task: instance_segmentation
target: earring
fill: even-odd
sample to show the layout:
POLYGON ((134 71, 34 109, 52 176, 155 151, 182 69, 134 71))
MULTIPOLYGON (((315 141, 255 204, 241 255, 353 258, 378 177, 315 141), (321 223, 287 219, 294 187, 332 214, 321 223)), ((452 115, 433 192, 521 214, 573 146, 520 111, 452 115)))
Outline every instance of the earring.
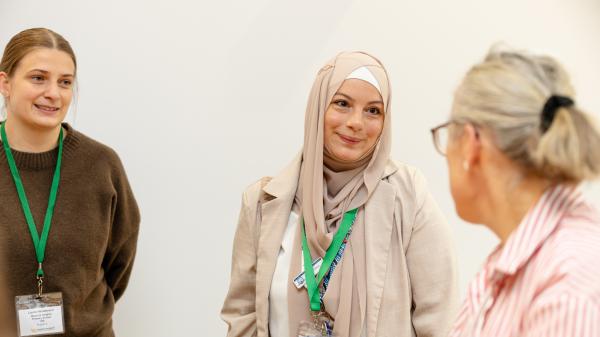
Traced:
POLYGON ((462 165, 464 170, 467 171, 469 171, 470 167, 469 163, 465 160, 466 161, 463 161, 462 165))

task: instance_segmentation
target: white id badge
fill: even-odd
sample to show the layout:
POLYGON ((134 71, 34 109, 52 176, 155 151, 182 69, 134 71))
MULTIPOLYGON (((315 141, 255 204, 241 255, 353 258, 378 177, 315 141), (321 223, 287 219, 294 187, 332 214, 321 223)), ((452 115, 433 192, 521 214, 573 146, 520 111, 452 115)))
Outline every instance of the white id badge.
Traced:
POLYGON ((58 292, 46 293, 40 296, 34 295, 17 296, 15 300, 16 304, 17 319, 19 332, 19 336, 40 336, 64 333, 64 321, 62 293, 58 292))
MULTIPOLYGON (((299 289, 305 286, 306 282, 303 260, 302 261, 302 270, 293 280, 293 282, 297 289, 299 289)), ((323 260, 320 256, 319 258, 315 259, 312 263, 314 275, 317 275, 322 264, 323 260)))

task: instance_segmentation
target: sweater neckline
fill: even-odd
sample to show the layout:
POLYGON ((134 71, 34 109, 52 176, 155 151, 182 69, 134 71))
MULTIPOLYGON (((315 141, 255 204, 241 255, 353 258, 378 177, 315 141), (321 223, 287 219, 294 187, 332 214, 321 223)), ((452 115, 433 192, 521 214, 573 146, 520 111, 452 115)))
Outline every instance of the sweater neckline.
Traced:
MULTIPOLYGON (((42 170, 55 167, 58 154, 58 146, 51 150, 37 153, 19 151, 11 149, 16 164, 19 169, 42 170)), ((81 139, 81 135, 67 123, 62 123, 62 127, 67 131, 67 134, 63 141, 63 159, 69 157, 77 148, 81 139)), ((0 157, 3 161, 7 161, 5 150, 0 151, 0 157)))

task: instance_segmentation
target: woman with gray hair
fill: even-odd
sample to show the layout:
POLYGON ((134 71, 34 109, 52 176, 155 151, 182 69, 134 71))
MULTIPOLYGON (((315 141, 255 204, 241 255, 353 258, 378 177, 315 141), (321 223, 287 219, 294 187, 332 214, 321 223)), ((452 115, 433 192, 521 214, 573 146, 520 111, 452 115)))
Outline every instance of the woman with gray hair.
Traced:
POLYGON ((485 224, 501 241, 489 257, 467 291, 467 297, 450 336, 600 336, 600 273, 594 268, 600 257, 600 215, 596 209, 584 200, 578 186, 581 182, 597 177, 600 172, 600 135, 591 118, 576 105, 572 86, 564 69, 553 58, 497 49, 491 51, 484 61, 471 68, 456 91, 450 121, 431 130, 437 150, 447 157, 451 189, 457 212, 464 221, 485 224))

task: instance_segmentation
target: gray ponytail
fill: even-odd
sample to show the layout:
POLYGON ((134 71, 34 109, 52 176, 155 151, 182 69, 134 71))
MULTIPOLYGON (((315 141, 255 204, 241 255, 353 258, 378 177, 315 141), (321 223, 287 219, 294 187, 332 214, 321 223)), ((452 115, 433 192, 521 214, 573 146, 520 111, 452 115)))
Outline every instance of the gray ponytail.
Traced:
POLYGON ((510 158, 521 165, 525 170, 554 181, 570 181, 575 182, 597 178, 600 174, 600 132, 594 120, 575 105, 558 107, 547 131, 542 128, 542 111, 548 99, 554 95, 569 97, 574 100, 574 92, 568 76, 563 67, 550 57, 533 55, 500 47, 493 47, 483 62, 476 65, 468 72, 456 92, 452 115, 454 119, 466 119, 490 129, 497 146, 510 158))

